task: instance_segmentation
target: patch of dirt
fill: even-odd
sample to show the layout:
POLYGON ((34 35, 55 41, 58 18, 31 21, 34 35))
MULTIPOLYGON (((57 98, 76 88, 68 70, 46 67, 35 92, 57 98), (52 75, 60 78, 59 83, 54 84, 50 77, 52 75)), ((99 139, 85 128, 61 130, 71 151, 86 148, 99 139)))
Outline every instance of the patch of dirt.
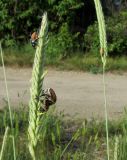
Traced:
MULTIPOLYGON (((44 88, 50 87, 54 89, 56 92, 58 99, 56 106, 57 111, 64 111, 64 113, 70 116, 77 118, 89 118, 93 117, 98 118, 98 117, 103 118, 104 116, 104 102, 103 91, 102 74, 94 74, 82 72, 66 71, 58 71, 49 69, 46 77, 44 81, 44 88)), ((127 105, 127 73, 120 75, 110 73, 106 73, 106 87, 108 111, 109 118, 118 118, 123 114, 124 109, 127 105)), ((19 106, 19 103, 28 104, 30 95, 29 96, 29 92, 31 73, 32 69, 25 68, 23 69, 17 69, 7 68, 6 70, 7 76, 8 86, 11 103, 11 105, 16 107, 19 106)), ((6 95, 5 88, 3 73, 2 68, 0 68, 0 107, 2 108, 5 104, 6 95)))

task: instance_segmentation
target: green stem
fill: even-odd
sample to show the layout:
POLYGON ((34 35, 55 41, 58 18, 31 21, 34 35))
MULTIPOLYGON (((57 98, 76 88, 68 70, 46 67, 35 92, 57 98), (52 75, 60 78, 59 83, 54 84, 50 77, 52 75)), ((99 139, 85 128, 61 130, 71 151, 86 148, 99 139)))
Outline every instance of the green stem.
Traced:
POLYGON ((14 160, 16 160, 16 156, 15 145, 14 133, 13 124, 12 117, 12 113, 10 103, 9 93, 8 88, 6 74, 4 62, 3 53, 1 43, 0 41, 0 47, 1 57, 3 69, 4 75, 5 88, 6 88, 7 101, 9 110, 10 121, 12 133, 13 139, 12 141, 13 145, 13 150, 14 160))
POLYGON ((103 87, 104 101, 105 114, 105 118, 106 130, 106 134, 107 148, 107 154, 108 160, 109 160, 109 136, 108 132, 109 134, 108 127, 108 118, 107 107, 107 103, 106 90, 105 76, 105 67, 103 64, 103 87))

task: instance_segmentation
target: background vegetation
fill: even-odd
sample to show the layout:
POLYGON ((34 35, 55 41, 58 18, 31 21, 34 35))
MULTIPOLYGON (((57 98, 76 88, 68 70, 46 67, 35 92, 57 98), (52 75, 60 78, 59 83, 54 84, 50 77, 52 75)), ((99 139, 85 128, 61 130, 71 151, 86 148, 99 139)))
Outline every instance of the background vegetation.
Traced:
MULTIPOLYGON (((61 114, 58 116, 54 109, 50 109, 47 114, 43 115, 42 120, 43 124, 41 128, 41 132, 40 139, 38 144, 37 153, 37 159, 42 160, 71 160, 69 159, 76 160, 89 160, 94 159, 92 160, 106 159, 106 153, 105 130, 105 121, 99 121, 96 119, 92 119, 88 121, 84 119, 85 120, 74 119, 76 120, 68 119, 67 115, 61 114)), ((13 110, 12 114, 13 120, 13 128, 15 140, 16 152, 16 160, 31 160, 31 157, 28 148, 27 128, 28 122, 28 113, 27 106, 16 106, 19 108, 21 107, 21 109, 13 110)), ((109 131, 110 153, 110 159, 115 160, 114 155, 115 151, 118 155, 118 160, 126 160, 126 134, 127 120, 125 115, 121 120, 117 121, 109 121, 109 131), (116 150, 115 149, 116 141, 118 146, 116 150)), ((9 116, 9 111, 5 106, 5 109, 0 111, 0 145, 2 145, 3 135, 7 126, 11 127, 9 116)), ((9 128, 9 132, 6 139, 6 145, 4 149, 3 160, 14 160, 13 154, 12 139, 11 132, 9 128)))
MULTIPOLYGON (((7 56, 8 55, 12 54, 11 57, 20 57, 21 60, 25 56, 29 66, 33 58, 32 54, 34 51, 30 45, 30 36, 33 31, 38 31, 41 19, 41 16, 45 10, 48 12, 49 26, 49 40, 47 50, 47 58, 48 64, 52 65, 57 61, 58 62, 74 56, 83 57, 86 55, 90 56, 92 54, 95 58, 98 54, 99 39, 98 37, 96 16, 94 4, 93 0, 86 1, 82 0, 77 1, 75 0, 40 0, 30 0, 32 1, 25 0, 21 1, 17 0, 0 0, 0 24, 1 22, 0 31, 0 37, 6 50, 5 52, 7 56)), ((109 46, 108 51, 110 56, 119 56, 126 55, 127 45, 127 20, 127 11, 126 13, 127 5, 127 0, 103 0, 102 2, 103 8, 106 18, 108 41, 109 46)), ((12 62, 10 59, 10 63, 12 62)))

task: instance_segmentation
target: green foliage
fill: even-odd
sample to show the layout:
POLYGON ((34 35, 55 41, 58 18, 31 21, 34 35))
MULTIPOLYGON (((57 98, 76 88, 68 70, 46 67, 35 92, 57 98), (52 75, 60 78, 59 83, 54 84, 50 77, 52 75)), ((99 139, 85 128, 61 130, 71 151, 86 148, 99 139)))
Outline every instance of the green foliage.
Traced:
MULTIPOLYGON (((121 12, 121 13, 109 18, 109 16, 106 20, 107 37, 108 41, 108 51, 109 55, 121 55, 126 54, 127 44, 127 30, 126 25, 127 27, 127 20, 126 22, 127 17, 127 13, 125 12, 121 12)), ((88 29, 85 35, 84 34, 84 38, 86 50, 95 54, 98 54, 99 48, 98 30, 98 27, 96 22, 95 24, 91 25, 88 29)))
MULTIPOLYGON (((53 58, 60 59, 69 55, 73 53, 77 50, 83 52, 85 48, 89 53, 89 51, 95 54, 98 54, 99 41, 98 40, 98 29, 96 21, 95 24, 90 26, 89 25, 94 23, 95 17, 94 4, 92 0, 85 2, 82 0, 78 1, 74 0, 61 0, 59 1, 55 0, 41 1, 43 0, 37 1, 33 0, 29 1, 27 0, 21 1, 15 0, 1 0, 0 3, 0 38, 5 46, 11 46, 15 47, 18 45, 24 48, 23 45, 29 42, 30 36, 33 31, 38 31, 40 26, 41 17, 45 9, 48 13, 49 25, 49 41, 47 51, 48 56, 53 62, 53 58), (85 46, 83 45, 85 41, 85 46)), ((127 16, 126 11, 115 14, 113 17, 108 17, 106 22, 107 24, 107 31, 109 46, 109 54, 114 55, 119 55, 125 53, 127 44, 126 36, 127 32, 126 29, 127 21, 126 23, 127 16)), ((108 7, 108 3, 102 4, 108 7)))
POLYGON ((45 10, 49 13, 49 29, 55 33, 58 32, 58 31, 63 24, 63 23, 67 22, 68 26, 71 22, 72 24, 72 19, 76 14, 76 10, 82 7, 85 3, 80 0, 78 3, 76 0, 67 0, 69 1, 64 0, 60 0, 59 2, 55 0, 51 0, 45 1, 47 0, 41 1, 43 0, 38 1, 32 0, 30 1, 26 0, 22 1, 14 0, 7 1, 9 0, 1 0, 0 3, 0 24, 1 22, 0 31, 0 36, 5 46, 13 46, 16 44, 18 44, 26 42, 30 39, 30 35, 33 31, 37 31, 38 30, 42 15, 45 10))
POLYGON ((60 141, 62 137, 61 136, 61 132, 64 136, 64 131, 62 125, 62 121, 63 115, 60 115, 59 117, 55 115, 52 115, 52 114, 54 110, 55 109, 51 110, 42 116, 41 120, 43 123, 41 127, 40 128, 41 136, 40 134, 41 144, 43 141, 43 145, 45 145, 45 149, 46 148, 52 145, 55 146, 59 143, 60 143, 60 141))
MULTIPOLYGON (((100 57, 95 56, 87 54, 83 56, 82 53, 77 53, 68 57, 65 59, 61 59, 61 55, 53 55, 52 53, 54 53, 56 52, 52 52, 52 48, 51 50, 51 56, 48 52, 48 55, 46 55, 46 63, 45 61, 47 67, 52 67, 56 68, 60 70, 67 70, 88 71, 94 73, 102 73, 102 65, 100 57)), ((25 67, 31 67, 33 63, 34 54, 34 50, 29 44, 27 45, 26 45, 22 48, 9 48, 4 50, 4 58, 6 66, 25 67)), ((121 57, 113 57, 108 58, 107 64, 106 71, 115 71, 119 72, 119 73, 123 71, 127 71, 127 57, 125 56, 121 57)), ((1 59, 0 61, 0 66, 1 64, 1 59)), ((55 51, 55 48, 54 49, 55 51)))
POLYGON ((114 55, 119 54, 117 55, 121 55, 126 54, 127 44, 127 27, 126 29, 127 23, 127 12, 121 12, 120 14, 112 18, 109 18, 107 21, 107 30, 108 36, 109 48, 109 52, 114 55))
POLYGON ((93 55, 98 55, 99 46, 100 46, 99 40, 98 29, 98 25, 96 21, 94 24, 88 27, 87 31, 84 36, 84 40, 85 46, 86 51, 95 54, 93 55))
POLYGON ((125 114, 122 125, 123 134, 121 134, 115 137, 115 142, 114 143, 116 147, 116 152, 115 150, 117 157, 117 159, 115 160, 119 159, 117 160, 126 160, 127 156, 127 151, 126 153, 127 147, 127 111, 125 108, 125 114))
POLYGON ((8 46, 12 46, 16 43, 25 41, 29 39, 31 31, 36 30, 39 25, 44 8, 49 4, 45 3, 45 5, 42 5, 41 1, 35 2, 37 1, 32 0, 32 1, 25 0, 23 1, 13 0, 7 1, 9 0, 3 0, 1 1, 0 2, 0 23, 2 24, 0 27, 0 33, 1 39, 7 47, 8 46), (42 6, 41 9, 40 8, 39 10, 40 6, 42 6))
MULTIPOLYGON (((62 113, 58 115, 54 112, 54 107, 41 118, 44 123, 41 128, 41 134, 39 138, 39 141, 37 149, 37 158, 41 160, 60 160, 61 155, 65 148, 67 147, 61 159, 71 160, 70 159, 78 160, 82 159, 87 160, 91 160, 91 159, 95 160, 100 159, 100 154, 103 160, 105 156, 105 145, 104 141, 105 135, 105 128, 104 121, 99 121, 95 119, 92 119, 88 121, 77 121, 76 119, 72 120, 67 120, 62 113)), ((24 108, 17 110, 13 110, 13 120, 16 144, 16 156, 17 160, 30 160, 31 158, 28 149, 28 142, 27 135, 28 115, 27 106, 24 106, 24 108)), ((114 135, 119 137, 119 139, 123 137, 125 132, 123 128, 126 128, 127 123, 125 118, 121 121, 113 121, 109 122, 109 134, 111 143, 114 135), (121 135, 121 137, 118 136, 121 135)), ((8 109, 5 109, 0 112, 0 144, 2 144, 3 137, 6 126, 10 126, 9 113, 8 109)), ((12 136, 10 136, 10 131, 7 141, 7 145, 5 150, 4 159, 7 160, 13 160, 12 140, 12 136)), ((125 146, 125 148, 121 148, 121 157, 124 151, 124 156, 126 156, 126 146, 125 144, 126 140, 122 139, 120 142, 123 147, 125 146)), ((114 147, 111 151, 111 155, 114 149, 114 147)), ((119 159, 122 160, 124 159, 119 159)))
POLYGON ((59 59, 63 57, 67 57, 68 55, 72 55, 71 54, 74 50, 74 48, 77 48, 78 50, 79 45, 75 43, 76 38, 77 40, 78 34, 79 33, 77 33, 73 35, 69 32, 69 28, 67 23, 64 23, 61 27, 58 33, 54 35, 54 34, 49 36, 49 42, 47 48, 47 57, 51 59, 59 59))
POLYGON ((64 21, 65 16, 66 16, 66 20, 72 21, 72 19, 71 19, 74 14, 75 16, 75 12, 74 11, 80 8, 84 5, 84 2, 81 0, 77 2, 76 0, 61 0, 60 2, 59 0, 58 6, 57 4, 54 8, 56 9, 57 13, 58 16, 60 21, 64 21), (70 15, 70 10, 72 12, 70 15))
MULTIPOLYGON (((23 47, 17 46, 13 47, 9 47, 5 49, 4 50, 4 57, 5 65, 15 66, 19 66, 21 67, 25 66, 29 67, 32 66, 33 62, 34 55, 34 51, 35 51, 30 44, 26 44, 26 45, 21 46, 23 47)), ((0 63, 1 65, 1 60, 0 63)))
MULTIPOLYGON (((23 140, 27 138, 26 135, 26 131, 28 123, 28 113, 25 105, 25 108, 20 109, 19 108, 20 112, 16 110, 13 110, 12 118, 13 122, 13 129, 15 138, 16 146, 16 157, 17 159, 26 160, 30 157, 27 150, 27 143, 26 139, 25 141, 23 140)), ((4 131, 7 126, 11 127, 10 122, 9 115, 9 111, 6 107, 4 110, 1 110, 0 115, 0 139, 1 139, 4 133, 4 131)), ((9 135, 7 139, 7 143, 5 152, 4 153, 3 159, 10 160, 14 160, 13 153, 12 136, 10 131, 9 130, 9 135)), ((1 140, 0 142, 1 144, 1 140)))

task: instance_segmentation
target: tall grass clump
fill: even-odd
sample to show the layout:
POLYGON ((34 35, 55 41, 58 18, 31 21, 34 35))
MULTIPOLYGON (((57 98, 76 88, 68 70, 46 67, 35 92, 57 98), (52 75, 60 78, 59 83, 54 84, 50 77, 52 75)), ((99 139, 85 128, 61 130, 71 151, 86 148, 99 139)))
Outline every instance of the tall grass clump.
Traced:
POLYGON ((103 66, 103 83, 104 97, 104 101, 105 113, 106 131, 107 147, 107 156, 108 160, 109 160, 109 143, 108 128, 108 120, 107 107, 106 92, 105 76, 106 61, 107 57, 107 42, 106 35, 105 22, 103 13, 102 8, 100 1, 101 0, 94 0, 96 11, 98 23, 99 29, 100 46, 100 53, 103 66))
POLYGON ((42 89, 42 85, 44 76, 43 69, 44 56, 45 48, 47 37, 47 30, 48 26, 47 19, 47 13, 44 13, 43 17, 42 18, 41 29, 40 27, 39 35, 38 44, 36 48, 36 52, 35 54, 33 70, 32 75, 31 85, 30 92, 31 96, 29 106, 29 119, 28 134, 29 146, 29 150, 33 160, 37 159, 36 158, 36 149, 39 136, 39 130, 40 120, 40 116, 39 109, 41 104, 40 103, 37 97, 39 97, 42 89))

